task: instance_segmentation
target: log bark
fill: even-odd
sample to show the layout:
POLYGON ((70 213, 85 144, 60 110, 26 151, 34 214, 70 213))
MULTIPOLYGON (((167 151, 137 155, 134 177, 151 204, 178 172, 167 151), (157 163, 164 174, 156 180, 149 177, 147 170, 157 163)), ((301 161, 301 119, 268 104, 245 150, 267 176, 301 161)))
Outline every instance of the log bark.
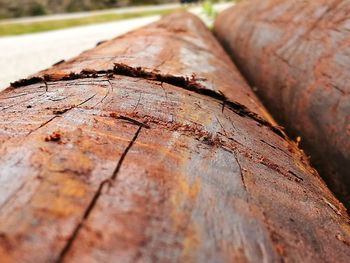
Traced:
POLYGON ((350 7, 349 1, 328 0, 310 1, 266 0, 268 1, 247 0, 222 13, 217 20, 215 26, 215 32, 221 42, 226 48, 252 86, 256 87, 257 93, 276 119, 285 126, 293 137, 301 136, 302 147, 311 155, 311 161, 331 188, 347 207, 350 208, 350 96, 349 75, 350 61, 349 57, 350 51, 349 17, 350 7))
POLYGON ((205 26, 195 17, 185 12, 166 17, 158 22, 101 45, 72 60, 56 66, 28 79, 19 81, 0 94, 1 115, 0 180, 0 262, 277 262, 283 260, 293 262, 348 262, 350 257, 350 242, 349 219, 343 206, 331 193, 315 171, 310 167, 304 154, 282 132, 263 117, 266 113, 232 63, 205 26))

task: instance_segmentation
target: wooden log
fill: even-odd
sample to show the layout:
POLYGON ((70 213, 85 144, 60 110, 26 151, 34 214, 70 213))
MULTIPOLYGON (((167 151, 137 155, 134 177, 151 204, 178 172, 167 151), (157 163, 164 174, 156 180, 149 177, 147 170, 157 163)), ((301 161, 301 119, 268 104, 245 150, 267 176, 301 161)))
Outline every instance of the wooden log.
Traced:
POLYGON ((217 20, 215 26, 215 32, 219 39, 226 48, 251 84, 256 87, 257 92, 277 120, 285 126, 293 137, 301 136, 302 147, 311 155, 311 161, 331 188, 349 209, 350 205, 350 103, 349 91, 350 46, 349 19, 350 6, 349 1, 328 0, 310 1, 266 0, 268 1, 248 0, 222 13, 217 20))
POLYGON ((193 15, 182 13, 166 17, 158 22, 106 43, 74 59, 28 79, 20 81, 0 94, 1 115, 0 180, 0 262, 271 262, 284 261, 301 262, 329 261, 346 262, 350 259, 350 242, 349 219, 344 208, 328 189, 315 171, 311 168, 302 152, 276 127, 262 117, 264 112, 245 82, 206 27, 193 15))

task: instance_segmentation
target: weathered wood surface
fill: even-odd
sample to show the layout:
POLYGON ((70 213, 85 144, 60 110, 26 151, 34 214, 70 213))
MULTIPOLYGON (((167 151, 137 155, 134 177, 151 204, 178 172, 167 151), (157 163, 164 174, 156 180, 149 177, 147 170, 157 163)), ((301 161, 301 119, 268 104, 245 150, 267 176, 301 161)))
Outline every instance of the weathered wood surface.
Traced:
POLYGON ((350 67, 350 2, 334 0, 305 1, 273 0, 262 1, 256 0, 247 0, 222 13, 217 20, 215 26, 215 33, 231 55, 251 84, 257 88, 257 92, 276 119, 285 126, 293 136, 301 136, 303 146, 311 156, 311 160, 332 189, 348 208, 350 207, 350 87, 349 71, 350 67))
POLYGON ((171 23, 168 19, 158 23, 151 27, 146 27, 129 33, 119 37, 114 40, 103 43, 94 49, 85 52, 76 58, 66 63, 58 65, 52 69, 46 70, 38 75, 42 77, 46 75, 53 76, 65 75, 72 72, 78 74, 85 69, 91 69, 97 71, 113 70, 115 63, 124 64, 134 68, 141 66, 146 72, 155 72, 166 75, 185 77, 194 80, 208 90, 212 90, 225 94, 229 100, 236 100, 238 96, 240 99, 240 103, 250 108, 251 111, 260 114, 266 118, 270 117, 265 111, 256 97, 228 56, 209 30, 198 30, 198 28, 203 28, 201 20, 193 20, 186 19, 182 21, 175 16, 173 16, 171 23), (231 93, 232 88, 236 90, 235 94, 231 93), (169 28, 169 23, 173 24, 169 28))
MULTIPOLYGON (((107 63, 105 68, 96 60, 98 72, 92 72, 93 62, 85 72, 79 72, 79 58, 51 69, 44 79, 33 78, 18 83, 0 94, 1 115, 0 180, 0 262, 280 262, 348 262, 350 258, 350 234, 349 219, 343 206, 330 192, 314 170, 309 166, 303 153, 276 128, 241 104, 259 111, 259 103, 250 101, 253 96, 238 73, 228 70, 225 74, 228 81, 218 78, 211 87, 215 91, 221 90, 221 80, 231 89, 224 90, 237 98, 238 102, 227 101, 217 92, 203 92, 207 87, 197 80, 184 80, 170 75, 153 73, 142 68, 152 63, 152 59, 161 59, 160 54, 150 58, 147 52, 130 58, 135 64, 116 58, 107 63), (78 69, 76 74, 58 74, 63 68, 68 72, 78 69), (112 68, 113 63, 125 63, 112 68), (230 80, 238 77, 232 85, 230 80)), ((189 48, 189 41, 196 40, 217 48, 206 52, 215 60, 222 60, 221 64, 190 64, 179 67, 179 77, 185 70, 189 75, 196 74, 197 78, 211 65, 214 79, 220 68, 234 68, 205 27, 198 19, 188 14, 176 14, 124 37, 140 35, 138 41, 147 41, 141 38, 177 36, 176 47, 169 43, 156 47, 163 55, 186 47, 186 52, 177 58, 198 60, 206 53, 196 46, 189 48)), ((116 48, 123 42, 117 39, 103 45, 116 48)), ((128 44, 130 49, 140 44, 132 41, 128 44)))

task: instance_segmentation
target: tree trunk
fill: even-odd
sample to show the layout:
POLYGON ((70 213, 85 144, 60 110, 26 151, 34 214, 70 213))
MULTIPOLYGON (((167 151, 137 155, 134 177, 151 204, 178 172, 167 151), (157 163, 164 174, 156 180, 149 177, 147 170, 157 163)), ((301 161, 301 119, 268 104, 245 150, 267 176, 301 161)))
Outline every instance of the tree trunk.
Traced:
POLYGON ((226 48, 251 84, 256 87, 258 94, 276 119, 286 126, 292 136, 301 136, 302 145, 311 156, 311 160, 330 187, 349 209, 350 205, 350 109, 349 96, 350 88, 348 84, 350 80, 348 72, 350 67, 349 22, 350 2, 331 0, 310 1, 266 0, 268 1, 250 0, 241 3, 220 15, 215 25, 215 32, 219 39, 226 48))
POLYGON ((182 13, 169 16, 156 23, 100 45, 72 60, 56 66, 31 78, 17 82, 0 94, 1 107, 0 190, 0 262, 275 262, 283 260, 294 262, 348 262, 350 255, 349 219, 344 208, 327 188, 316 172, 309 166, 303 153, 276 127, 266 120, 267 115, 229 59, 204 25, 191 14, 182 13))

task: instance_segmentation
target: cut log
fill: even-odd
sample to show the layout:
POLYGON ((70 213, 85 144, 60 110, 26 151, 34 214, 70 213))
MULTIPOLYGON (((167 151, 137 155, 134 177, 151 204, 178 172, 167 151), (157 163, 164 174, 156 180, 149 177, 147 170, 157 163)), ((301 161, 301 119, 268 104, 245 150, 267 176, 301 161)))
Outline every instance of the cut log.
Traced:
POLYGON ((56 66, 31 78, 17 82, 0 94, 1 116, 0 181, 0 262, 277 262, 283 260, 294 262, 348 262, 350 258, 350 242, 349 219, 343 206, 331 193, 315 171, 309 165, 304 155, 282 132, 263 117, 266 113, 232 63, 205 26, 193 15, 182 13, 166 17, 158 22, 101 45, 72 60, 56 66))
POLYGON ((258 94, 274 116, 294 137, 301 136, 302 147, 311 155, 311 161, 334 192, 345 204, 349 209, 350 205, 350 90, 349 80, 350 58, 350 43, 349 22, 350 2, 334 0, 307 1, 269 0, 265 1, 253 0, 247 0, 220 14, 215 25, 215 33, 249 81, 251 85, 256 87, 258 94))

